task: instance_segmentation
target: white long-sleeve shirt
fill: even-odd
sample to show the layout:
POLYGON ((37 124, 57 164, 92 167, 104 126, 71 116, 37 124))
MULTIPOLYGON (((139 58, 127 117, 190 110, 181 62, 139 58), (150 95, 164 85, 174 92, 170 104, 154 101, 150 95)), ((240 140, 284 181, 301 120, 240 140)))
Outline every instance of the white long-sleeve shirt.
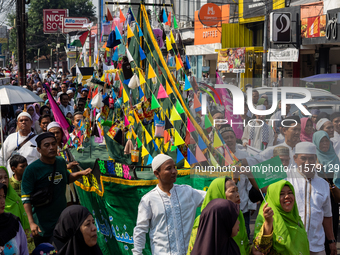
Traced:
MULTIPOLYGON (((257 149, 262 150, 263 145, 262 144, 262 130, 264 127, 262 126, 261 128, 261 124, 257 122, 254 123, 256 123, 255 125, 256 127, 254 129, 255 135, 254 133, 254 138, 251 142, 250 146, 251 146, 257 149)), ((249 125, 247 125, 244 130, 242 138, 242 143, 249 143, 251 128, 253 128, 249 125)), ((269 140, 267 146, 268 147, 273 146, 274 137, 274 133, 272 128, 270 127, 268 127, 269 136, 269 140)))
MULTIPOLYGON (((28 136, 22 136, 17 132, 12 134, 11 134, 6 138, 0 151, 0 164, 3 164, 2 151, 3 149, 4 151, 4 161, 6 161, 8 171, 10 176, 8 177, 12 177, 13 173, 11 170, 9 163, 9 160, 12 153, 28 136)), ((35 136, 22 146, 18 152, 20 155, 26 158, 28 165, 34 161, 40 158, 40 154, 37 150, 37 145, 35 140, 37 136, 35 136)))
POLYGON ((320 252, 324 250, 325 236, 323 225, 324 217, 332 217, 329 184, 323 179, 316 174, 311 179, 307 179, 304 175, 300 174, 296 168, 291 168, 289 173, 288 171, 286 180, 290 182, 293 186, 295 191, 295 201, 298 207, 300 217, 305 227, 308 236, 310 251, 315 252, 320 252))
POLYGON ((186 254, 195 217, 196 208, 202 204, 206 193, 205 191, 197 190, 187 185, 174 185, 170 191, 171 195, 170 197, 157 186, 152 190, 142 197, 138 209, 138 215, 136 227, 134 229, 134 248, 132 251, 134 255, 141 255, 145 247, 146 235, 149 231, 152 255, 184 255, 186 254))
POLYGON ((64 106, 60 104, 59 107, 62 112, 64 115, 65 117, 69 111, 70 113, 71 111, 72 115, 74 114, 74 110, 72 106, 71 105, 67 105, 67 107, 64 106))

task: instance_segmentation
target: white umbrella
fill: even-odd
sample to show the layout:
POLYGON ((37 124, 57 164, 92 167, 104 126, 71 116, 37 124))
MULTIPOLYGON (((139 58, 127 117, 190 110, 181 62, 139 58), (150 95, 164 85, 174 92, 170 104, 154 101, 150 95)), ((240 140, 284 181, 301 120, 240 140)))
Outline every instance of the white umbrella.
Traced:
POLYGON ((2 85, 4 86, 0 86, 0 105, 24 104, 30 103, 43 102, 43 100, 38 96, 34 93, 29 90, 22 87, 9 85, 2 85))

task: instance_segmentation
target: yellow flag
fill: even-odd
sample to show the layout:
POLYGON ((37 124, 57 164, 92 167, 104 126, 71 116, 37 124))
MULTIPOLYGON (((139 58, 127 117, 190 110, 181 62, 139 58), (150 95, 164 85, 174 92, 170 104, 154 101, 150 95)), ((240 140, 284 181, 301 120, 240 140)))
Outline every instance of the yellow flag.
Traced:
POLYGON ((156 77, 157 77, 157 76, 152 67, 150 63, 149 62, 148 75, 148 79, 150 79, 156 77))
POLYGON ((214 140, 213 144, 214 148, 217 148, 223 146, 223 144, 217 132, 215 130, 214 135, 214 140))
POLYGON ((174 141, 175 139, 174 144, 174 146, 178 146, 183 144, 185 143, 184 141, 179 134, 175 128, 175 136, 174 141))
POLYGON ((141 122, 140 121, 140 120, 136 112, 134 110, 134 115, 137 123, 141 122))
POLYGON ((109 48, 105 48, 106 51, 110 52, 112 50, 109 48))
POLYGON ((186 159, 184 159, 184 168, 190 168, 191 167, 189 163, 188 163, 186 159))
POLYGON ((145 147, 143 146, 145 145, 142 145, 142 149, 141 156, 144 157, 149 154, 149 153, 145 147))
POLYGON ((123 103, 127 103, 125 102, 129 101, 129 98, 124 88, 123 90, 123 103))
POLYGON ((103 74, 102 78, 101 76, 101 81, 105 81, 105 74, 103 74))
POLYGON ((140 71, 139 69, 139 75, 140 85, 146 83, 145 79, 141 72, 140 71))
POLYGON ((133 127, 132 130, 132 134, 135 140, 137 137, 136 132, 135 134, 133 127))
POLYGON ((170 86, 167 80, 166 81, 166 91, 169 96, 171 93, 173 93, 173 91, 170 86))
POLYGON ((128 23, 127 28, 127 38, 130 38, 134 36, 133 32, 128 23))
POLYGON ((172 48, 171 42, 169 40, 167 36, 166 38, 166 45, 167 51, 170 51, 172 48))
POLYGON ((170 35, 170 40, 171 44, 175 44, 176 43, 172 32, 171 30, 170 35))
POLYGON ((177 57, 178 56, 175 56, 176 64, 176 70, 179 71, 177 70, 181 69, 181 65, 177 57))
POLYGON ((216 168, 220 166, 219 165, 211 153, 212 152, 209 152, 210 156, 210 160, 212 165, 216 168))
POLYGON ((171 121, 182 120, 175 107, 175 105, 174 105, 171 113, 170 120, 171 121))
POLYGON ((148 143, 152 141, 152 138, 146 129, 145 132, 146 144, 150 144, 148 143))

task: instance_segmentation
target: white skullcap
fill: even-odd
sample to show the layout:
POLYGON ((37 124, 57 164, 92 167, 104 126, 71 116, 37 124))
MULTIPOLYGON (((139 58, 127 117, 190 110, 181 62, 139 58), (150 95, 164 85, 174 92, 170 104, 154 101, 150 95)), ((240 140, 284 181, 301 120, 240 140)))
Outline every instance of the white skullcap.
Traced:
POLYGON ((160 154, 158 155, 153 159, 152 164, 152 169, 153 171, 157 170, 160 166, 168 160, 172 159, 173 158, 169 156, 164 154, 160 154))
POLYGON ((322 118, 317 122, 316 126, 316 130, 318 130, 319 131, 324 124, 329 121, 330 121, 330 120, 326 118, 322 118))
POLYGON ((60 124, 54 121, 50 123, 49 123, 47 127, 47 131, 48 131, 52 128, 56 127, 61 128, 60 124))
POLYGON ((262 105, 259 105, 255 108, 258 110, 266 110, 266 106, 262 105))
POLYGON ((27 112, 22 112, 18 115, 17 119, 18 121, 20 117, 27 117, 32 120, 32 119, 31 115, 27 112))
POLYGON ((71 89, 67 90, 67 92, 65 93, 69 94, 74 93, 73 90, 69 90, 71 89))
POLYGON ((310 142, 300 142, 299 144, 298 142, 295 148, 295 154, 315 154, 317 153, 317 149, 315 144, 310 142))

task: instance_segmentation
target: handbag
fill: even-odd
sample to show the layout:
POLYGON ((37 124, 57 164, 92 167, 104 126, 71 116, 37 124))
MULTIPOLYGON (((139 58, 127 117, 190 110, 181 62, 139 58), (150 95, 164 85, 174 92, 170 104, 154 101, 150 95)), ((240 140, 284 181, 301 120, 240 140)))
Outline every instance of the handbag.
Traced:
POLYGON ((49 186, 43 188, 35 192, 31 195, 31 203, 35 208, 40 207, 47 205, 51 203, 53 199, 53 185, 55 176, 56 168, 56 163, 55 161, 54 166, 51 182, 49 185, 49 186))

